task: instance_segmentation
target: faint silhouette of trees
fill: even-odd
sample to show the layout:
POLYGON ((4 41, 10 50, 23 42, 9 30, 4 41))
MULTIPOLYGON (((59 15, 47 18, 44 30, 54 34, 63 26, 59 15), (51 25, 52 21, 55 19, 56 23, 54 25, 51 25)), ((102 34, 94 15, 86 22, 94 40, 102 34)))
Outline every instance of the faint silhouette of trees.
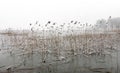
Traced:
POLYGON ((105 30, 107 26, 106 21, 105 19, 100 19, 98 20, 97 20, 95 25, 95 29, 100 30, 105 30))

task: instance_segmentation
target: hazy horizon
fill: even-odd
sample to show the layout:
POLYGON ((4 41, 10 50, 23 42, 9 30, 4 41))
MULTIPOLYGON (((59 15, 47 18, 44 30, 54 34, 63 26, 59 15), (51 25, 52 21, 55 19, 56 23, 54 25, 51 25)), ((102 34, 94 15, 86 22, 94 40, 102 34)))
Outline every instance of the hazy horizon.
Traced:
POLYGON ((85 0, 58 0, 60 1, 54 0, 18 0, 20 1, 14 0, 3 0, 5 1, 0 1, 0 29, 5 29, 9 28, 18 29, 29 29, 29 23, 36 23, 34 22, 39 21, 40 24, 44 24, 47 23, 48 20, 56 22, 60 24, 66 22, 68 23, 69 21, 74 20, 80 21, 82 23, 86 23, 86 22, 90 24, 95 24, 97 19, 108 19, 109 16, 116 17, 120 17, 120 9, 119 0, 85 0))

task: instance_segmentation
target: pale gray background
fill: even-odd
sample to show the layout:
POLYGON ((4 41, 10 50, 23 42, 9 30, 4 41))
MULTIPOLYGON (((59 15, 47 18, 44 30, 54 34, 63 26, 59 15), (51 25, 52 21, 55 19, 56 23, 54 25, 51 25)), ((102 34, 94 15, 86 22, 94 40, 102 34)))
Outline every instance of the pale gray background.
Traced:
POLYGON ((47 23, 48 20, 54 21, 59 23, 66 22, 67 22, 73 19, 74 20, 78 20, 82 22, 82 23, 86 23, 87 22, 93 24, 95 23, 97 19, 105 18, 106 19, 110 16, 115 17, 119 17, 120 15, 120 1, 118 0, 0 0, 0 29, 12 28, 15 29, 29 29, 29 23, 35 23, 37 19, 39 22, 39 23, 43 24, 47 23))

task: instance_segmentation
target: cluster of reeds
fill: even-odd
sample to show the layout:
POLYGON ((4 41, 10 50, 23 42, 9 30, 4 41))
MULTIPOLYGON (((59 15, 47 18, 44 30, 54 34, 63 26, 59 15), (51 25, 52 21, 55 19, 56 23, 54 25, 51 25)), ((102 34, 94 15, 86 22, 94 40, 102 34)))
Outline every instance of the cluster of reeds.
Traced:
MULTIPOLYGON (((40 27, 39 30, 36 30, 33 24, 30 24, 31 28, 31 31, 26 30, 21 31, 15 30, 10 30, 0 33, 5 37, 1 39, 2 41, 2 47, 0 47, 4 50, 6 50, 12 55, 17 55, 23 58, 23 62, 25 66, 26 58, 31 58, 31 62, 33 59, 33 54, 38 53, 40 56, 40 61, 41 63, 45 63, 47 62, 47 58, 52 57, 54 59, 49 62, 65 60, 71 57, 72 56, 80 55, 82 54, 86 56, 94 55, 98 55, 109 54, 113 51, 117 50, 118 47, 120 47, 118 43, 120 43, 120 40, 118 40, 120 35, 119 32, 109 33, 94 33, 94 31, 92 30, 88 30, 84 27, 81 25, 85 25, 88 26, 88 24, 81 24, 81 23, 76 21, 72 21, 66 25, 64 24, 57 26, 57 23, 53 23, 50 21, 48 21, 44 26, 39 24, 38 22, 35 23, 35 27, 36 25, 40 27), (85 29, 80 30, 74 29, 73 30, 70 24, 72 24, 72 26, 76 26, 78 25, 84 28, 85 29), (64 28, 64 27, 69 27, 66 31, 64 28), (77 32, 79 34, 76 34, 76 32, 77 32), (81 31, 79 32, 76 31, 81 31)), ((91 26, 90 24, 89 26, 91 26)))

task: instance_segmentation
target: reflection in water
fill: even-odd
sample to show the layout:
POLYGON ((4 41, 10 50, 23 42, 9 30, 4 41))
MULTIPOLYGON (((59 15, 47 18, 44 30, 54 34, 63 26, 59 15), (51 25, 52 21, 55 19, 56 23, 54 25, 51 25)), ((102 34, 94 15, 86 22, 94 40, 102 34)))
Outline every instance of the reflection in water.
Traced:
POLYGON ((19 33, 12 32, 11 34, 9 31, 9 35, 4 33, 1 34, 1 42, 0 42, 2 50, 1 48, 0 53, 0 73, 4 72, 11 73, 118 73, 120 69, 119 68, 120 62, 119 55, 119 50, 118 50, 120 46, 119 47, 120 39, 119 41, 120 34, 116 33, 118 32, 110 33, 101 33, 99 34, 91 32, 84 31, 87 33, 78 35, 73 34, 67 35, 60 35, 57 33, 51 34, 51 36, 42 36, 47 34, 45 30, 42 34, 44 35, 38 35, 40 34, 34 32, 26 33, 25 32, 19 33))
POLYGON ((0 54, 1 56, 0 58, 2 59, 0 63, 1 63, 0 66, 1 66, 0 68, 3 69, 5 68, 10 72, 7 73, 12 73, 9 71, 14 71, 14 73, 22 73, 20 72, 25 73, 82 73, 80 72, 89 73, 87 72, 92 73, 99 73, 97 72, 103 73, 108 72, 108 73, 110 72, 115 73, 115 72, 117 68, 116 63, 117 61, 116 56, 117 58, 116 53, 115 51, 113 54, 109 55, 103 55, 99 56, 95 55, 86 56, 82 55, 70 56, 66 59, 62 60, 51 61, 50 57, 54 59, 55 57, 50 55, 49 53, 48 56, 49 54, 48 59, 47 58, 46 62, 41 62, 39 58, 37 57, 40 57, 38 53, 33 54, 33 61, 31 61, 31 58, 26 58, 22 61, 23 60, 19 59, 17 55, 13 56, 10 56, 10 54, 3 54, 5 55, 0 54), (15 59, 12 58, 15 57, 15 59), (8 67, 9 65, 10 67, 8 67), (6 68, 7 66, 8 68, 6 68))

